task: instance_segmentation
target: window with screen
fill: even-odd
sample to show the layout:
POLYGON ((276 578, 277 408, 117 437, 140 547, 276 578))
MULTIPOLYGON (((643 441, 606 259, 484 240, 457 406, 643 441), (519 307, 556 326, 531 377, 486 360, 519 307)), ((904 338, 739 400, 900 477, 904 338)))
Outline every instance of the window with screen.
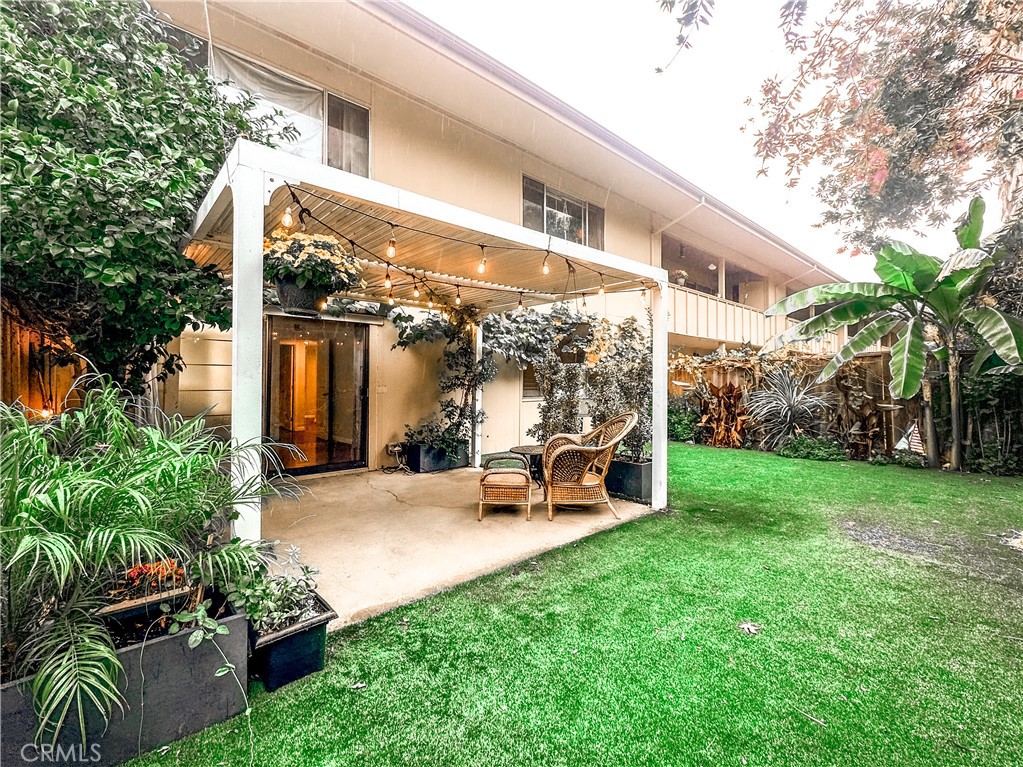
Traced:
POLYGON ((523 177, 523 225, 528 228, 548 234, 554 237, 600 249, 604 249, 604 209, 562 193, 528 177, 523 177))

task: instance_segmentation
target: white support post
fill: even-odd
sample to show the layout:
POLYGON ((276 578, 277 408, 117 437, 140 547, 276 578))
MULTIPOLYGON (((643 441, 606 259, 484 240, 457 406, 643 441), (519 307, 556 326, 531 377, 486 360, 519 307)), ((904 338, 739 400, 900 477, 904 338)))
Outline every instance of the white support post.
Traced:
MULTIPOLYGON (((233 329, 231 436, 237 444, 257 444, 262 441, 263 355, 263 278, 264 176, 262 171, 240 165, 234 169, 231 180, 233 203, 232 325, 233 329)), ((240 516, 234 523, 234 534, 242 539, 255 540, 261 538, 261 504, 257 501, 238 508, 240 516)), ((259 455, 252 455, 248 460, 236 461, 232 467, 233 482, 238 486, 253 482, 261 471, 259 455)))
POLYGON ((654 510, 667 508, 667 461, 668 349, 668 291, 666 283, 660 283, 651 290, 652 334, 653 349, 652 354, 653 393, 652 478, 652 492, 651 505, 654 510))
MULTIPOLYGON (((481 422, 474 425, 472 445, 472 466, 479 468, 482 464, 482 450, 483 426, 481 422)), ((475 359, 478 364, 483 356, 483 334, 482 323, 475 325, 475 359)), ((474 404, 477 412, 483 409, 483 388, 481 384, 474 393, 474 404)))

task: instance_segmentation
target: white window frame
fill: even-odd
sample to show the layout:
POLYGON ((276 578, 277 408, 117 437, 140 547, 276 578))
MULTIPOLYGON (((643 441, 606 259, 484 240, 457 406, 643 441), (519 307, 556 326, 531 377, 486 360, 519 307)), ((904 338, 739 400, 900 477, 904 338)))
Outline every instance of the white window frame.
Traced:
MULTIPOLYGON (((582 199, 553 188, 545 182, 526 174, 522 174, 522 188, 528 180, 543 187, 544 199, 542 218, 544 226, 543 233, 550 234, 546 231, 547 211, 550 207, 548 201, 552 195, 561 199, 580 205, 583 212, 583 245, 590 246, 590 207, 597 207, 603 212, 604 226, 605 230, 602 234, 602 239, 606 239, 606 209, 582 199)), ((520 205, 520 225, 525 226, 524 206, 520 205)))

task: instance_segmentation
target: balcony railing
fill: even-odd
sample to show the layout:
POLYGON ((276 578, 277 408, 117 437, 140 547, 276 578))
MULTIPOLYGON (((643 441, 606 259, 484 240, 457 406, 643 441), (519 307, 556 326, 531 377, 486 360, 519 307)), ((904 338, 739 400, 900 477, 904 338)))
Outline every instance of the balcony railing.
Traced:
MULTIPOLYGON (((757 309, 673 284, 669 293, 670 332, 720 343, 733 344, 749 343, 757 347, 762 346, 774 336, 797 323, 786 317, 769 317, 757 309)), ((823 353, 836 353, 845 337, 835 333, 829 333, 823 338, 801 343, 808 350, 823 353)))

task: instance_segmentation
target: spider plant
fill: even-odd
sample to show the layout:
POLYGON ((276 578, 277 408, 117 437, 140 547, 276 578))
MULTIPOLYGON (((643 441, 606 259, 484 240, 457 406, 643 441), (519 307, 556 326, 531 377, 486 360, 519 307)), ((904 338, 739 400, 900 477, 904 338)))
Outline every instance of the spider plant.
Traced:
POLYGON ((763 387, 747 395, 747 411, 762 433, 761 446, 774 451, 787 439, 802 433, 814 433, 823 413, 834 406, 833 398, 829 393, 815 392, 816 384, 798 377, 783 369, 770 372, 765 377, 763 387))
POLYGON ((0 630, 4 644, 3 682, 33 675, 31 689, 39 722, 36 738, 56 741, 70 715, 76 715, 84 744, 87 711, 94 710, 106 720, 122 703, 117 681, 122 670, 110 631, 95 611, 115 600, 109 595, 115 582, 134 564, 173 559, 182 567, 197 593, 210 586, 226 590, 227 584, 259 571, 265 564, 265 544, 228 538, 236 507, 277 491, 277 486, 258 475, 238 487, 231 482, 230 463, 236 460, 265 460, 281 471, 275 455, 260 444, 238 445, 218 440, 200 417, 189 419, 165 415, 132 399, 107 379, 92 377, 79 405, 48 421, 35 420, 24 408, 0 403, 0 630))

